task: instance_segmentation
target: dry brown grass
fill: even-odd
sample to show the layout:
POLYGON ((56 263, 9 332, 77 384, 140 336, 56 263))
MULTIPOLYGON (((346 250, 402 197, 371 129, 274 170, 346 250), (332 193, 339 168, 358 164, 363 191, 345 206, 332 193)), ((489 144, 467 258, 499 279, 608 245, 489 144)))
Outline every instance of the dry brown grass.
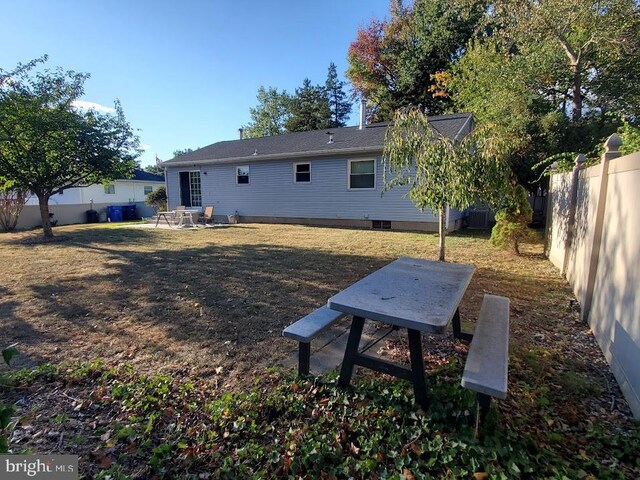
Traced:
MULTIPOLYGON (((206 229, 195 231, 150 229, 101 225, 59 227, 55 233, 69 237, 67 241, 48 244, 25 244, 34 233, 0 235, 0 317, 3 323, 0 346, 19 341, 18 367, 72 359, 126 359, 140 370, 157 372, 185 369, 206 376, 222 365, 229 386, 237 380, 249 380, 295 350, 295 345, 281 337, 282 328, 326 302, 328 297, 396 258, 404 255, 434 259, 437 255, 437 237, 431 234, 252 224, 223 229, 206 229)), ((525 353, 541 348, 558 358, 577 347, 573 339, 587 328, 576 322, 571 306, 573 297, 558 272, 542 255, 542 245, 530 245, 520 258, 490 246, 484 233, 458 233, 447 238, 447 260, 474 264, 477 270, 461 306, 463 322, 475 320, 484 292, 510 296, 512 320, 512 352, 525 353)))

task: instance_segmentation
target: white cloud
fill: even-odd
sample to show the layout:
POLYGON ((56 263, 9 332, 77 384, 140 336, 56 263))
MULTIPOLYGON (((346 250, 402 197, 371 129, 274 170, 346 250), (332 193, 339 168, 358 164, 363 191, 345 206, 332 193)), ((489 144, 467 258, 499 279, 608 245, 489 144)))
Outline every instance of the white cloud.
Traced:
POLYGON ((98 103, 87 101, 80 100, 76 100, 71 103, 75 107, 83 109, 93 109, 101 112, 110 113, 115 111, 115 109, 111 107, 105 106, 98 103))
POLYGON ((140 148, 145 151, 151 150, 149 149, 152 148, 148 145, 144 143, 140 143, 140 148))

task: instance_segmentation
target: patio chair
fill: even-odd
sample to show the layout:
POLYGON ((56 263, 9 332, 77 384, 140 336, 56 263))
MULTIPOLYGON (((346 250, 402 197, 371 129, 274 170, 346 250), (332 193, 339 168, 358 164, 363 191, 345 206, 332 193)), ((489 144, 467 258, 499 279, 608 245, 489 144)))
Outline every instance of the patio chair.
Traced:
POLYGON ((207 206, 202 214, 200 215, 198 220, 202 222, 205 227, 209 221, 210 222, 213 223, 214 213, 214 206, 207 206))

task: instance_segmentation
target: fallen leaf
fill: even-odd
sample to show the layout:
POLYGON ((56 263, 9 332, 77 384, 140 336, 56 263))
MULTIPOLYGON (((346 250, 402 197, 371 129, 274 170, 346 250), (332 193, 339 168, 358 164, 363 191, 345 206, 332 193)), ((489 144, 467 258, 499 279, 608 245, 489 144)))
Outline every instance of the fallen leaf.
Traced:
POLYGON ((109 468, 112 464, 113 463, 109 456, 104 456, 100 461, 100 466, 104 469, 105 469, 109 468))
POLYGON ((405 467, 404 469, 403 467, 403 474, 406 478, 408 480, 415 480, 415 477, 409 469, 405 467))
POLYGON ((474 479, 477 480, 484 480, 488 479, 488 474, 485 472, 475 472, 473 475, 474 479))

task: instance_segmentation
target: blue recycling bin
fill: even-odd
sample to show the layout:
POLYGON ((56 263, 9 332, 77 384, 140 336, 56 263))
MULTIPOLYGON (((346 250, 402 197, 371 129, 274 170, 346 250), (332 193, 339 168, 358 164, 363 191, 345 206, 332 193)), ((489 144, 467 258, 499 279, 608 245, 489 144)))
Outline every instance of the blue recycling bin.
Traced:
POLYGON ((124 218, 123 213, 123 207, 121 206, 117 206, 113 205, 107 207, 107 213, 108 217, 111 222, 122 222, 124 218))

